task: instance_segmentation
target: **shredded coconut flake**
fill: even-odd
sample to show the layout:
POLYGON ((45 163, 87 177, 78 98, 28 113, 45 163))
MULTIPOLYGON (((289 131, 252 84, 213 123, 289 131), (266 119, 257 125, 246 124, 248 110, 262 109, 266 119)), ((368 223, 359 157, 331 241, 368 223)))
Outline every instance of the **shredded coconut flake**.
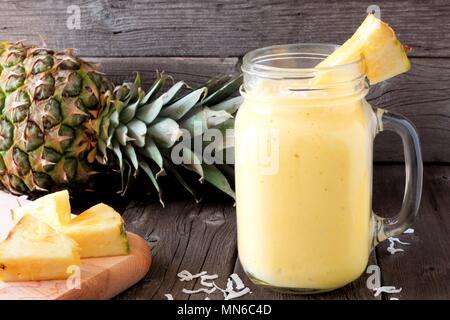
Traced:
POLYGON ((399 252, 404 252, 404 249, 398 248, 389 247, 387 250, 391 255, 394 255, 399 252))
POLYGON ((185 270, 180 271, 177 275, 180 279, 180 281, 190 281, 196 278, 198 278, 207 274, 207 271, 203 271, 199 273, 192 275, 189 271, 185 270))
POLYGON ((217 289, 214 287, 210 289, 202 288, 201 288, 194 290, 190 290, 183 288, 182 292, 186 294, 192 294, 203 293, 210 294, 212 293, 217 289))
POLYGON ((243 282, 240 278, 236 273, 232 273, 230 277, 234 282, 236 286, 236 289, 240 290, 245 288, 245 286, 243 282))
POLYGON ((199 278, 201 279, 200 284, 206 287, 210 287, 210 288, 214 287, 214 283, 212 282, 207 282, 207 280, 214 280, 218 278, 218 275, 216 274, 212 274, 214 275, 203 275, 199 278))
POLYGON ((396 254, 398 252, 402 252, 405 250, 400 248, 395 248, 395 243, 398 243, 404 245, 410 245, 410 243, 404 242, 403 242, 397 238, 393 237, 388 238, 388 239, 390 243, 389 247, 387 249, 388 252, 392 255, 396 254))
POLYGON ((393 243, 392 246, 388 247, 387 250, 391 255, 393 255, 397 253, 398 252, 404 252, 404 250, 403 249, 395 248, 393 247, 393 243))
POLYGON ((235 292, 236 291, 229 292, 225 298, 225 300, 230 300, 238 298, 243 296, 249 293, 250 293, 250 289, 247 287, 243 289, 243 290, 235 292))
POLYGON ((243 296, 249 293, 251 293, 250 289, 244 285, 244 284, 240 278, 236 273, 233 273, 227 280, 227 285, 225 289, 223 289, 219 288, 214 282, 214 286, 223 293, 224 297, 225 300, 229 300, 238 298, 243 296), (237 290, 239 291, 235 291, 235 289, 237 290), (233 284, 234 282, 235 286, 233 284))
POLYGON ((410 243, 404 242, 403 243, 400 239, 393 237, 389 238, 391 240, 389 241, 400 243, 398 244, 406 245, 410 245, 410 243))
POLYGON ((230 292, 233 291, 233 282, 231 278, 228 278, 227 283, 226 289, 225 290, 226 292, 230 292))
POLYGON ((410 228, 406 230, 405 229, 404 234, 413 234, 415 230, 411 228, 410 228))
POLYGON ((379 296, 382 292, 387 293, 398 293, 402 291, 402 288, 397 288, 393 286, 384 286, 375 288, 371 289, 376 292, 374 294, 375 297, 379 296))
POLYGON ((216 282, 213 282, 213 284, 215 288, 223 293, 224 297, 225 298, 227 294, 226 290, 221 288, 214 283, 216 282))
POLYGON ((165 294, 165 296, 167 299, 168 300, 174 300, 173 296, 170 294, 165 294))
MULTIPOLYGON (((206 270, 199 273, 193 275, 188 270, 183 270, 177 274, 180 281, 184 282, 184 281, 188 282, 200 277, 200 283, 202 287, 194 290, 190 290, 185 288, 181 289, 183 293, 191 295, 191 294, 204 293, 209 295, 217 290, 223 293, 224 299, 227 300, 235 299, 243 296, 252 292, 250 290, 244 283, 236 273, 231 274, 228 278, 226 288, 224 289, 220 287, 213 281, 219 278, 218 274, 213 274, 209 275, 206 270)), ((166 294, 167 300, 173 300, 173 298, 170 294, 166 294)), ((210 300, 210 297, 205 297, 205 300, 210 300)))
POLYGON ((391 298, 389 299, 391 300, 400 300, 397 298, 393 297, 391 298))

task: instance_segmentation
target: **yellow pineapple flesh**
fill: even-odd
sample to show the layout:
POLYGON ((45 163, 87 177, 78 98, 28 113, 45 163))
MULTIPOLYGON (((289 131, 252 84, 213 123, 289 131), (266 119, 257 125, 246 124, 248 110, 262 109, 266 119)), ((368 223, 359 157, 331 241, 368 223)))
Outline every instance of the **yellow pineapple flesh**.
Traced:
POLYGON ((62 226, 61 231, 68 236, 77 242, 81 249, 81 258, 108 256, 124 255, 129 253, 129 245, 122 217, 113 208, 101 203, 90 208, 71 220, 69 224, 62 226))
POLYGON ((73 266, 80 266, 79 248, 75 241, 52 228, 32 215, 26 214, 15 226, 10 232, 7 238, 0 243, 0 281, 11 282, 16 281, 49 280, 66 279, 71 275, 70 271, 73 270, 73 266))
POLYGON ((32 215, 56 229, 60 229, 60 225, 68 224, 71 220, 71 211, 69 195, 67 190, 52 193, 42 197, 30 203, 12 210, 12 214, 14 222, 18 222, 24 215, 28 214, 32 215))
MULTIPOLYGON (((397 75, 408 71, 411 66, 406 53, 405 48, 398 40, 395 33, 391 27, 377 18, 373 14, 369 14, 351 38, 335 51, 315 67, 321 69, 355 62, 363 56, 367 71, 367 77, 372 85, 393 77, 397 75)), ((323 78, 319 81, 324 83, 323 78)))

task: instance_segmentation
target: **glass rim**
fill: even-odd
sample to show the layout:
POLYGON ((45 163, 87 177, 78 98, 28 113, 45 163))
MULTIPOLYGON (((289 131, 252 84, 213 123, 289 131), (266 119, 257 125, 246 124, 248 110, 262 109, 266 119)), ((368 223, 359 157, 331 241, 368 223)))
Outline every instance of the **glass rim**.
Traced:
POLYGON ((269 46, 252 50, 244 55, 241 70, 246 73, 267 78, 277 79, 290 78, 301 78, 310 77, 319 72, 339 71, 347 68, 351 68, 363 62, 363 56, 351 62, 328 67, 310 67, 306 68, 298 67, 285 67, 269 66, 261 63, 264 62, 285 59, 295 59, 299 58, 306 59, 315 59, 319 62, 323 60, 338 48, 340 47, 339 45, 323 43, 295 43, 291 44, 286 44, 269 46), (277 52, 277 50, 284 50, 284 52, 277 52), (324 51, 328 53, 322 53, 318 51, 324 51))

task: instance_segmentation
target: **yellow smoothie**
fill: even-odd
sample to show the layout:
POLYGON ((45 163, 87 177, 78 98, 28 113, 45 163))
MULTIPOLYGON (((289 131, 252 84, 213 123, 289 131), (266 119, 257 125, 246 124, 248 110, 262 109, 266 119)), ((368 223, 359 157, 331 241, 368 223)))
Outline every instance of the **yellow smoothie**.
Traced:
POLYGON ((239 257, 244 268, 249 275, 272 286, 283 288, 330 289, 342 286, 358 278, 365 269, 371 249, 372 233, 371 209, 372 161, 372 143, 376 128, 376 117, 370 106, 364 99, 365 91, 343 97, 306 95, 274 96, 270 86, 262 86, 247 95, 245 101, 240 108, 236 121, 236 180, 238 245, 239 257))

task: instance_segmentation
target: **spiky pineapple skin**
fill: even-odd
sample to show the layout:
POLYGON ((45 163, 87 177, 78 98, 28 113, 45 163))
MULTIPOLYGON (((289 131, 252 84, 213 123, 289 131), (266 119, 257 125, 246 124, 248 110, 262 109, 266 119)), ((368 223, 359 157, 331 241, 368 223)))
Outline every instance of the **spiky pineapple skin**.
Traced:
MULTIPOLYGON (((189 163, 202 156, 194 151, 191 137, 200 137, 211 128, 223 133, 234 126, 233 116, 241 103, 241 97, 233 97, 242 82, 242 77, 227 76, 211 80, 196 88, 192 88, 182 81, 178 81, 165 91, 166 80, 171 80, 170 76, 160 72, 147 92, 142 88, 139 73, 134 81, 115 86, 101 73, 97 71, 97 66, 76 57, 70 49, 62 52, 25 45, 21 43, 0 42, 0 186, 12 193, 35 196, 63 189, 82 191, 92 189, 91 184, 96 173, 119 172, 122 182, 121 195, 128 191, 130 183, 141 173, 151 182, 162 204, 162 192, 157 179, 168 172, 198 200, 197 185, 205 181, 234 198, 234 193, 229 182, 233 170, 232 166, 222 165, 189 163), (188 163, 173 163, 171 153, 176 145, 181 146, 177 151, 188 163), (189 182, 181 174, 183 170, 195 172, 199 177, 197 181, 189 182), (184 132, 191 136, 188 145, 179 144, 184 132)), ((219 153, 232 146, 232 139, 226 139, 219 143, 219 153)))
POLYGON ((91 164, 96 156, 97 132, 93 125, 104 105, 104 94, 113 86, 102 74, 98 73, 95 66, 75 57, 70 50, 63 52, 57 52, 43 48, 28 46, 18 43, 1 42, 0 47, 0 181, 4 188, 13 193, 20 194, 27 194, 39 191, 52 191, 64 186, 85 185, 92 173, 91 164))

